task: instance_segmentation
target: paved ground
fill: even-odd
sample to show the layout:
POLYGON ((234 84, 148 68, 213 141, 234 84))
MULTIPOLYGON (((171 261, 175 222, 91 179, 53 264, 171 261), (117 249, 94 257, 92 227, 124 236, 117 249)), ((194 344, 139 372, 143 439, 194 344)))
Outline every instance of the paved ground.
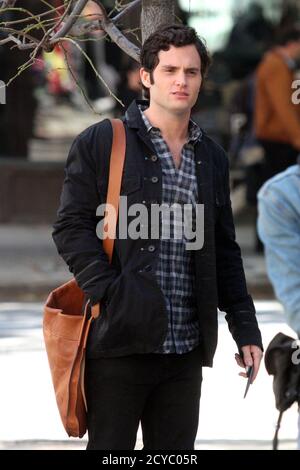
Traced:
MULTIPOLYGON (((42 303, 0 303, 0 369, 2 378, 0 408, 0 449, 85 449, 86 440, 68 439, 61 425, 57 410, 41 333, 42 303)), ((238 376, 238 369, 234 362, 235 345, 228 332, 224 317, 220 314, 219 343, 213 369, 205 368, 201 404, 200 421, 196 444, 196 449, 271 449, 271 442, 277 417, 272 390, 272 379, 267 374, 263 366, 259 377, 250 389, 247 399, 243 400, 245 381, 238 376)), ((256 305, 265 346, 278 331, 291 332, 283 323, 284 319, 280 305, 276 302, 258 301, 256 305)), ((296 449, 297 411, 294 407, 285 413, 280 434, 281 449, 296 449)), ((139 431, 136 449, 142 448, 141 432, 139 431)))

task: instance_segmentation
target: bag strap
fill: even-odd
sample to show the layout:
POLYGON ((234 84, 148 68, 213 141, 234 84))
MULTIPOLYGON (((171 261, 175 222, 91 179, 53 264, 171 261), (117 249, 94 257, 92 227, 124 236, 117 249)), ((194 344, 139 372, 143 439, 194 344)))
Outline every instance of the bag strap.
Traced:
POLYGON ((109 230, 109 237, 106 237, 103 241, 103 246, 104 250, 108 256, 110 263, 112 258, 118 211, 119 207, 119 201, 122 179, 123 168, 125 159, 126 143, 126 138, 124 124, 120 119, 112 119, 111 122, 113 130, 113 137, 109 170, 109 177, 107 195, 106 205, 110 205, 114 207, 116 217, 114 218, 114 214, 110 211, 107 212, 108 217, 107 218, 109 230))
MULTIPOLYGON (((119 205, 119 201, 125 157, 126 147, 126 136, 123 122, 119 119, 111 119, 111 123, 113 131, 113 135, 109 169, 109 177, 107 194, 106 205, 111 205, 114 209, 114 214, 109 209, 106 213, 107 226, 109 227, 107 234, 110 234, 103 241, 103 248, 109 259, 110 264, 111 263, 113 251, 119 205)), ((100 304, 97 304, 91 307, 91 314, 93 318, 97 318, 100 313, 100 304)))
POLYGON ((284 411, 280 411, 278 418, 278 421, 277 421, 275 434, 273 440, 273 450, 277 450, 278 448, 278 435, 281 423, 283 412, 284 411))

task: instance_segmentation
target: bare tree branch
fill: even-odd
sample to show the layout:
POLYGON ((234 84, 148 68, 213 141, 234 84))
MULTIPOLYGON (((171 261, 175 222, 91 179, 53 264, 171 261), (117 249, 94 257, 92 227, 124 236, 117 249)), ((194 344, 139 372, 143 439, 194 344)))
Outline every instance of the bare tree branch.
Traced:
POLYGON ((101 26, 103 29, 109 36, 112 40, 114 42, 127 54, 132 58, 138 62, 139 62, 140 58, 140 48, 126 38, 118 28, 110 21, 102 21, 101 26))
POLYGON ((114 25, 113 21, 109 19, 105 9, 102 4, 101 0, 93 0, 99 7, 102 13, 103 17, 99 24, 100 28, 104 30, 109 36, 112 40, 114 42, 127 54, 139 63, 140 50, 137 46, 127 39, 118 28, 114 25))
POLYGON ((113 17, 111 21, 115 24, 116 24, 126 15, 132 11, 132 10, 140 5, 142 0, 134 0, 129 4, 119 13, 115 16, 113 17))
POLYGON ((16 2, 16 0, 0 0, 0 8, 9 8, 14 7, 14 6, 16 2))
POLYGON ((63 45, 62 46, 62 47, 66 63, 69 71, 74 81, 78 87, 80 91, 86 102, 90 108, 95 114, 99 114, 94 108, 87 95, 84 89, 81 85, 77 78, 72 66, 69 61, 67 51, 63 45))
MULTIPOLYGON (((14 42, 21 49, 36 49, 33 55, 36 56, 37 52, 42 48, 49 53, 53 48, 63 37, 66 37, 79 18, 84 8, 87 4, 88 0, 77 0, 72 10, 71 9, 73 2, 70 1, 64 13, 54 25, 46 31, 41 41, 39 42, 25 35, 23 31, 18 31, 10 30, 10 34, 8 38, 3 39, 0 44, 5 44, 9 42, 14 42), (23 43, 19 38, 23 37, 23 43), (65 17, 67 19, 64 23, 65 17)), ((84 32, 102 30, 126 53, 135 60, 139 62, 140 49, 123 35, 121 31, 116 26, 113 22, 118 22, 122 17, 140 4, 142 0, 135 0, 125 7, 124 10, 113 19, 109 19, 105 9, 100 0, 93 0, 99 7, 102 17, 99 21, 92 21, 84 24, 83 28, 84 32)), ((38 15, 36 17, 29 12, 32 19, 41 21, 38 15)), ((0 27, 0 30, 5 31, 5 28, 0 27)), ((38 23, 42 29, 42 22, 38 23)), ((80 31, 80 24, 77 29, 80 31)))
POLYGON ((75 23, 82 12, 88 1, 89 0, 78 0, 78 1, 75 5, 68 19, 61 29, 54 35, 50 41, 50 44, 54 44, 54 43, 58 41, 56 40, 66 35, 70 30, 75 23))
MULTIPOLYGON (((12 8, 7 8, 4 10, 2 11, 19 12, 24 13, 28 15, 28 20, 33 20, 37 22, 40 27, 42 27, 42 24, 38 16, 31 13, 32 12, 22 7, 10 7, 12 8)), ((4 24, 6 26, 11 22, 2 22, 0 24, 4 24)), ((0 11, 1 13, 1 9, 0 11)), ((2 30, 2 27, 1 28, 2 30)))
MULTIPOLYGON (((51 13, 55 13, 64 8, 65 8, 65 5, 62 5, 56 8, 53 8, 49 11, 44 12, 37 15, 35 16, 34 14, 34 17, 40 18, 51 14, 51 13)), ((29 21, 33 18, 29 16, 29 17, 17 20, 9 21, 5 22, 5 24, 10 26, 16 24, 24 23, 29 21)), ((0 25, 2 24, 4 23, 0 23, 0 25)), ((55 20, 54 17, 53 20, 55 20)), ((56 19, 57 21, 57 16, 56 19)))
POLYGON ((0 45, 9 42, 15 42, 21 50, 22 49, 30 49, 36 47, 39 43, 39 41, 34 38, 30 35, 22 31, 19 31, 12 28, 0 28, 5 32, 10 33, 7 38, 4 38, 4 39, 0 41, 0 45), (28 39, 29 43, 27 43, 19 41, 18 36, 19 38, 21 35, 24 39, 28 39), (18 37, 16 38, 14 36, 14 35, 18 37))
POLYGON ((87 60, 95 74, 97 78, 101 79, 100 80, 107 89, 110 95, 123 106, 123 103, 116 97, 107 84, 96 69, 92 61, 85 51, 84 51, 78 43, 72 39, 68 37, 64 37, 66 38, 61 38, 65 41, 68 41, 72 43, 77 47, 87 60))

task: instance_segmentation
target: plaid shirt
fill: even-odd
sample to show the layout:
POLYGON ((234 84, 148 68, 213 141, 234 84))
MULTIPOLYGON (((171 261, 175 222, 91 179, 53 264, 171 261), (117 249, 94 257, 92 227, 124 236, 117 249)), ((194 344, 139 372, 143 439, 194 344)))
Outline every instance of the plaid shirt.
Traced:
MULTIPOLYGON (((199 326, 196 309, 195 286, 195 276, 193 252, 185 248, 186 240, 183 234, 180 239, 176 234, 179 227, 183 227, 182 217, 172 216, 171 210, 170 222, 162 217, 162 221, 159 256, 156 272, 157 281, 164 295, 168 314, 168 332, 164 343, 155 353, 168 354, 172 353, 183 354, 192 350, 199 345, 199 326), (167 239, 163 237, 169 232, 171 233, 167 239)), ((147 108, 139 106, 143 120, 160 161, 162 168, 162 203, 170 206, 175 203, 183 207, 183 204, 190 204, 194 206, 197 202, 197 187, 194 156, 194 143, 202 138, 201 129, 191 119, 189 123, 189 135, 188 142, 183 146, 180 167, 176 168, 170 151, 158 128, 153 127, 143 112, 147 108)), ((194 223, 194 210, 192 219, 194 223)))

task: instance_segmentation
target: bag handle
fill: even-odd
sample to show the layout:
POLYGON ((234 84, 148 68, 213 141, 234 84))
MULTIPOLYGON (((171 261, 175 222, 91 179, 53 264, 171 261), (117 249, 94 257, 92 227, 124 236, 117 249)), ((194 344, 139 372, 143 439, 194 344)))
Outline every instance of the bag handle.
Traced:
MULTIPOLYGON (((113 136, 111 154, 110 158, 108 187, 107 194, 106 205, 109 204, 114 207, 116 217, 115 218, 111 211, 107 212, 106 218, 108 222, 109 232, 108 232, 110 236, 105 238, 103 241, 103 247, 106 254, 108 255, 109 261, 111 263, 113 251, 119 205, 119 201, 125 157, 126 147, 126 136, 123 122, 119 119, 111 119, 111 123, 113 131, 113 136)), ((97 318, 100 313, 100 308, 99 303, 91 307, 91 313, 93 318, 97 318)))

